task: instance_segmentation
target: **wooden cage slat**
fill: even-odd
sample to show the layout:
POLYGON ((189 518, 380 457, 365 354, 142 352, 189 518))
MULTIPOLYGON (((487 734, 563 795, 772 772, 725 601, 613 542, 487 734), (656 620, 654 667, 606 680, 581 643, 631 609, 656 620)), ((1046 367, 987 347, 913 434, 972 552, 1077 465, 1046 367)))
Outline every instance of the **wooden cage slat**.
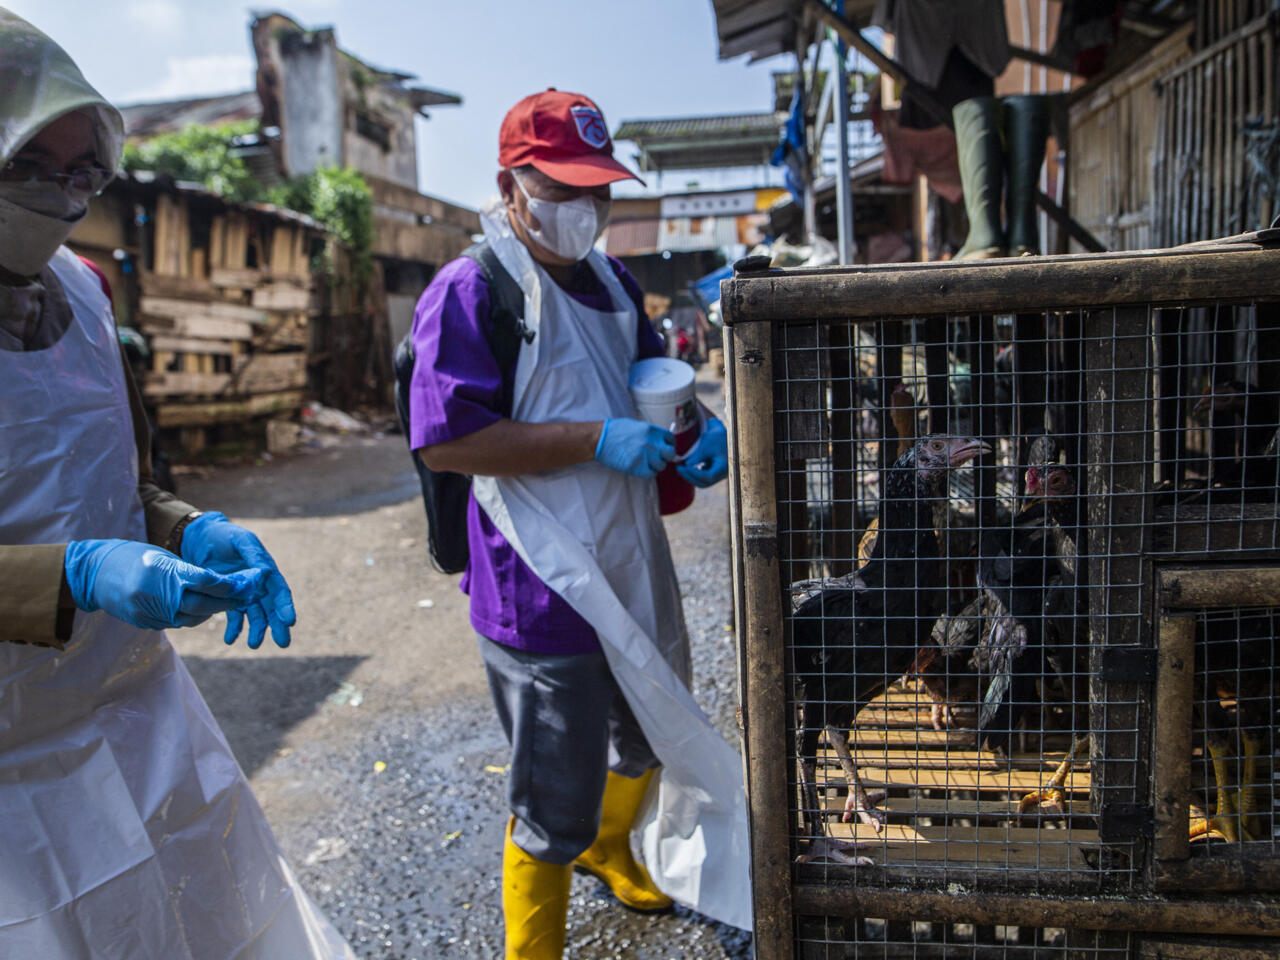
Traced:
POLYGON ((1215 567, 1207 569, 1163 569, 1158 576, 1162 604, 1168 608, 1181 609, 1280 605, 1280 568, 1251 566, 1215 567))
POLYGON ((1250 290, 1250 298, 1280 298, 1280 249, 1233 249, 1221 251, 1209 247, 1185 252, 1136 252, 1128 256, 1082 255, 1073 258, 1031 257, 954 265, 947 263, 896 265, 805 271, 775 271, 763 276, 726 280, 724 295, 732 304, 725 313, 735 323, 767 319, 791 323, 849 319, 851 303, 867 309, 866 319, 1064 310, 1083 303, 1092 308, 1145 304, 1182 304, 1235 299, 1250 290))
POLYGON ((1158 930, 1171 933, 1215 933, 1256 936, 1280 936, 1280 903, 1270 898, 1235 898, 1227 910, 1216 900, 1173 901, 1135 894, 1112 898, 1027 897, 1014 894, 978 893, 956 890, 944 892, 883 889, 865 886, 797 884, 791 897, 798 915, 897 918, 918 920, 1100 930, 1158 930))
MULTIPOLYGON (((1194 616, 1164 616, 1160 618, 1157 637, 1158 651, 1153 750, 1153 804, 1155 815, 1153 853, 1157 860, 1185 860, 1189 854, 1190 759, 1192 748, 1192 710, 1195 662, 1194 651, 1195 627, 1194 616)), ((1163 600, 1171 593, 1162 582, 1160 594, 1163 600)))
POLYGON ((1132 647, 1141 644, 1144 595, 1145 542, 1153 517, 1153 501, 1146 495, 1148 464, 1152 463, 1153 439, 1148 390, 1150 316, 1145 308, 1127 306, 1099 316, 1086 329, 1085 393, 1087 398, 1088 431, 1085 494, 1088 520, 1089 694, 1091 704, 1106 704, 1105 710, 1090 710, 1091 758, 1096 802, 1100 805, 1135 803, 1141 775, 1136 685, 1111 681, 1102 667, 1107 647, 1132 647))
POLYGON ((789 755, 786 718, 786 678, 775 480, 773 403, 760 401, 774 396, 773 337, 771 324, 763 323, 735 327, 726 363, 734 365, 734 383, 739 389, 734 410, 731 444, 737 458, 739 511, 743 532, 743 621, 738 624, 747 669, 742 708, 746 740, 746 766, 752 847, 755 948, 762 960, 790 960, 794 956, 793 927, 790 898, 791 856, 788 798, 791 788, 788 764, 778 760, 789 755))

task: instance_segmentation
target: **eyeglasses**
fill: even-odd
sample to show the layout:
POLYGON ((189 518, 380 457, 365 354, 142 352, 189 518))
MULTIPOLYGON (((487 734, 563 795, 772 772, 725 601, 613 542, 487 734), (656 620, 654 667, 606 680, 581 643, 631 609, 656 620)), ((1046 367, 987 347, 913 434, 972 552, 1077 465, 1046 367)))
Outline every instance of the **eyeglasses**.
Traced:
POLYGON ((65 190, 96 195, 100 193, 111 179, 111 173, 101 166, 93 165, 77 168, 68 172, 50 170, 40 161, 21 157, 17 157, 0 169, 0 180, 23 182, 54 182, 65 190))

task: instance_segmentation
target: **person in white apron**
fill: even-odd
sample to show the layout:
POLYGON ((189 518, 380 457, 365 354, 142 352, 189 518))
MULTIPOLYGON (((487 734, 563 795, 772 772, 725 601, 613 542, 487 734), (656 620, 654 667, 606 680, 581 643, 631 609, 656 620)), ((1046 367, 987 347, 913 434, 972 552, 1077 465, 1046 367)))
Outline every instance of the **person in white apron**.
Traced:
MULTIPOLYGON (((413 331, 416 360, 410 400, 410 444, 429 468, 474 475, 468 518, 470 560, 463 582, 500 720, 513 749, 507 799, 511 810, 502 862, 507 958, 557 958, 562 954, 571 871, 575 865, 600 877, 624 906, 647 912, 669 909, 674 899, 724 922, 750 927, 748 848, 741 759, 709 723, 689 693, 690 659, 679 590, 659 513, 655 475, 676 457, 671 433, 639 420, 628 386, 630 368, 637 358, 662 355, 662 341, 646 320, 639 289, 621 264, 593 248, 608 220, 611 182, 634 176, 615 159, 600 109, 584 96, 551 90, 525 98, 506 115, 500 132, 500 194, 482 212, 486 243, 524 294, 524 335, 513 369, 500 369, 488 342, 490 293, 476 261, 466 256, 443 267, 418 303, 413 331)), ((716 483, 728 473, 725 428, 713 418, 679 472, 698 487, 716 483)))
POLYGON ((349 958, 352 951, 298 887, 217 724, 161 628, 193 625, 226 611, 228 644, 249 624, 249 647, 258 647, 268 627, 277 645, 286 646, 295 616, 289 589, 267 550, 251 532, 163 493, 151 482, 145 419, 120 350, 111 308, 97 276, 61 243, 117 168, 123 137, 120 115, 89 86, 65 52, 28 23, 0 8, 0 850, 0 956, 19 958, 127 958, 131 960, 349 958))

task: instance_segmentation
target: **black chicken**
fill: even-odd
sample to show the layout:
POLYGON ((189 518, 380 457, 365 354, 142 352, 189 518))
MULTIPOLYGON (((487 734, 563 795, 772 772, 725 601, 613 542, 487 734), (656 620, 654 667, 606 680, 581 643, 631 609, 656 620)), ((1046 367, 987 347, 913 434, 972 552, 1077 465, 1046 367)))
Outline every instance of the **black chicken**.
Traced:
POLYGON ((850 788, 843 819, 857 817, 879 829, 884 825, 860 783, 846 735, 860 709, 905 673, 944 608, 945 593, 940 552, 933 519, 933 501, 947 496, 947 472, 991 449, 978 439, 929 435, 916 440, 888 470, 878 512, 878 536, 869 562, 851 577, 807 595, 793 612, 791 632, 802 714, 797 736, 805 823, 813 842, 806 857, 830 856, 841 860, 843 851, 828 842, 816 790, 816 762, 819 738, 824 730, 839 759, 850 788))
POLYGON ((1030 711, 1044 704, 1039 696, 1043 679, 1056 675, 1065 680, 1076 675, 1074 662, 1077 594, 1074 544, 1067 555, 1068 531, 1075 525, 1075 480, 1068 468, 1058 464, 1056 446, 1047 438, 1032 445, 1027 477, 1029 498, 1008 529, 992 528, 982 535, 978 578, 991 618, 974 652, 974 664, 980 676, 989 679, 979 717, 980 737, 992 751, 1006 750, 1012 732, 1030 711))
MULTIPOLYGON (((929 645, 919 651, 911 671, 933 701, 932 725, 938 731, 955 725, 955 708, 974 708, 985 701, 981 691, 993 684, 1007 682, 998 670, 993 678, 992 662, 1007 632, 1018 628, 1009 621, 1008 612, 996 598, 983 591, 956 613, 940 617, 931 634, 929 645)), ((1076 573, 1074 532, 1075 484, 1071 471, 1056 462, 1057 449, 1046 436, 1034 442, 1029 453, 1032 461, 1025 473, 1027 497, 1042 502, 1045 514, 1034 513, 1042 521, 1062 569, 1052 580, 1050 616, 1062 605, 1058 593, 1069 589, 1076 573)), ((1055 620, 1052 625, 1065 636, 1070 627, 1055 620)), ((988 705, 985 719, 989 721, 995 707, 988 705)), ((991 698, 1001 697, 998 689, 991 698)))
POLYGON ((1280 397, 1240 381, 1231 380, 1209 385, 1193 410, 1194 414, 1208 417, 1214 441, 1210 483, 1214 489, 1206 492, 1207 499, 1214 503, 1274 501, 1280 476, 1280 452, 1277 448, 1280 431, 1280 397))
MULTIPOLYGON (((1043 660, 1054 670, 1053 679, 1072 716, 1072 726, 1075 736, 1067 755, 1045 786, 1020 798, 1019 813, 1025 813, 1042 804, 1052 804, 1066 811, 1066 797, 1063 788, 1076 760, 1085 755, 1090 742, 1088 731, 1087 655, 1088 651, 1085 568, 1077 562, 1077 543, 1079 532, 1077 511, 1079 502, 1074 474, 1067 468, 1051 460, 1047 463, 1032 463, 1026 474, 1027 497, 1040 498, 1047 513, 1049 536, 1060 568, 1050 576, 1045 600, 1046 634, 1049 644, 1043 660)), ((1046 692, 1050 684, 1045 683, 1041 690, 1046 692)))

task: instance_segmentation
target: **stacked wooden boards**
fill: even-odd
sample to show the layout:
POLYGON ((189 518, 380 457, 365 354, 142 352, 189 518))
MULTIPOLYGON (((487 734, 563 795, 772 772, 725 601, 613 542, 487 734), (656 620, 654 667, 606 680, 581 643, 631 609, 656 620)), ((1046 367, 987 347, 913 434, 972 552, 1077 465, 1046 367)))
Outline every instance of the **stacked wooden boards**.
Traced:
POLYGON ((207 220, 207 230, 193 229, 191 208, 180 199, 161 194, 156 201, 153 240, 153 268, 139 273, 138 327, 148 338, 152 354, 141 388, 160 428, 197 428, 295 412, 301 405, 307 381, 308 322, 312 300, 309 252, 314 229, 306 224, 253 209, 226 209, 207 220))

